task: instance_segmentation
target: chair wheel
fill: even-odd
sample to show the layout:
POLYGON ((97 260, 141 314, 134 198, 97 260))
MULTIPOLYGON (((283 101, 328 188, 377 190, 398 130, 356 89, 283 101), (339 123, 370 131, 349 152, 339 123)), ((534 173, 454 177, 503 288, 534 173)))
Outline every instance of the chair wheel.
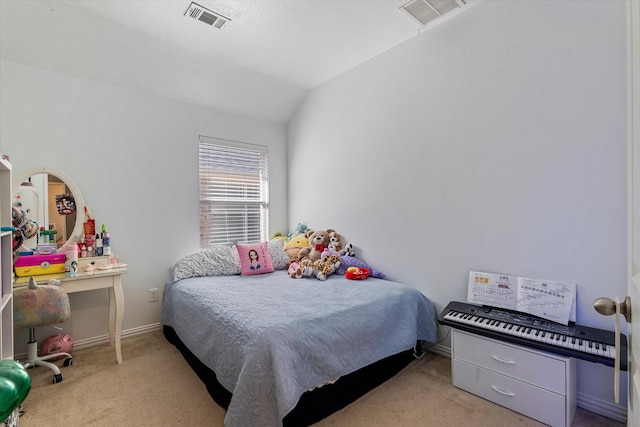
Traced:
POLYGON ((64 379, 63 378, 62 374, 54 374, 53 377, 53 383, 55 384, 60 382, 64 379))
POLYGON ((71 366, 73 364, 73 360, 70 356, 70 358, 66 358, 63 363, 63 366, 68 367, 66 366, 71 366))

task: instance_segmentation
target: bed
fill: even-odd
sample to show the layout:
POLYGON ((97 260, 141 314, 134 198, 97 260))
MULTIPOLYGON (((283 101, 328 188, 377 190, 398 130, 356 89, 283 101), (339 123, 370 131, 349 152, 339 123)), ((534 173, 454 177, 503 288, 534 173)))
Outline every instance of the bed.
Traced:
POLYGON ((309 425, 343 407, 397 373, 412 360, 413 353, 420 350, 420 342, 436 342, 436 314, 432 301, 412 287, 386 280, 371 278, 359 281, 345 279, 345 275, 333 274, 323 281, 311 278, 291 279, 285 270, 277 270, 271 273, 248 276, 236 274, 220 274, 181 278, 165 285, 162 320, 165 335, 181 352, 205 384, 214 401, 226 408, 225 425, 229 427, 250 426, 309 425))

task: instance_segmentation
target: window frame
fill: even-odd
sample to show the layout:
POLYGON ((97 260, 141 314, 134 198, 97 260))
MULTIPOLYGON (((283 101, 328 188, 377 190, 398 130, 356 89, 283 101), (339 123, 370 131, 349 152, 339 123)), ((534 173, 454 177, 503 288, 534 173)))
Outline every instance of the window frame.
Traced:
POLYGON ((200 249, 207 249, 218 244, 243 243, 255 243, 268 240, 269 230, 269 150, 266 146, 204 136, 200 135, 198 146, 198 189, 199 201, 200 249))

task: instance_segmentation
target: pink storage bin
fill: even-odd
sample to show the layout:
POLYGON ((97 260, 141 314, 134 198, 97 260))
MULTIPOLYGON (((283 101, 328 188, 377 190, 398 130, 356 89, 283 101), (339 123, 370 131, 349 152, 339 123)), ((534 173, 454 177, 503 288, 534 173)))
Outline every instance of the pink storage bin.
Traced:
POLYGON ((28 276, 48 274, 64 273, 66 256, 64 253, 57 254, 41 255, 31 255, 18 257, 14 265, 15 274, 18 276, 28 276))

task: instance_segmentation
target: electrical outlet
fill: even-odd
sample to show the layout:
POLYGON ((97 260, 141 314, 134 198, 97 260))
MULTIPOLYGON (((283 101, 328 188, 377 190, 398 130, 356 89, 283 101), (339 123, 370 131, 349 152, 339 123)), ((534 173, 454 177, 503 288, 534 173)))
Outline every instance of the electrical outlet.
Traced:
POLYGON ((159 292, 158 288, 148 289, 148 296, 149 302, 158 302, 159 298, 159 292))

